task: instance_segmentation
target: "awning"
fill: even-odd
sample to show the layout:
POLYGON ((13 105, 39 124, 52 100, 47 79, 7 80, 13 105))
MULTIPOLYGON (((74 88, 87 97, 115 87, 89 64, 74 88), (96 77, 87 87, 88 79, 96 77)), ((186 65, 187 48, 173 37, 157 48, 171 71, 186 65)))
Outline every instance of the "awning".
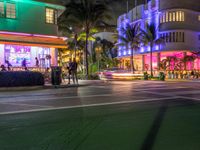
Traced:
POLYGON ((61 38, 54 36, 48 36, 32 35, 28 35, 10 34, 0 33, 0 44, 13 44, 17 45, 34 46, 44 47, 59 48, 66 48, 67 46, 67 45, 63 38, 61 38))

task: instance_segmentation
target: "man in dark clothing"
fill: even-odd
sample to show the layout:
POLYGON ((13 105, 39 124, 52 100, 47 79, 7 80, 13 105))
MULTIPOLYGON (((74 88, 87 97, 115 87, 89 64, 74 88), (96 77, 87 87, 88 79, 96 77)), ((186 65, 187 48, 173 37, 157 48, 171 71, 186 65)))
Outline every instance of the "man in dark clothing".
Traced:
POLYGON ((70 78, 71 74, 72 62, 70 57, 69 62, 67 67, 68 73, 68 84, 70 84, 70 78))
POLYGON ((37 57, 35 57, 35 63, 36 67, 39 67, 39 61, 37 57))
POLYGON ((74 58, 72 63, 71 64, 71 72, 73 83, 78 85, 77 71, 78 64, 77 63, 75 58, 74 58))

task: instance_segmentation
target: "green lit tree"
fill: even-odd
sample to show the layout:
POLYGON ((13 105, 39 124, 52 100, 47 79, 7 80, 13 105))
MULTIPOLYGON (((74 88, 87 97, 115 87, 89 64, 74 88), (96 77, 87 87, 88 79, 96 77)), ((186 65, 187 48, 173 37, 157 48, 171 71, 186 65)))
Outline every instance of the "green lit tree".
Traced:
POLYGON ((78 28, 85 32, 85 51, 84 49, 85 64, 86 78, 88 78, 88 45, 89 37, 91 29, 92 29, 102 24, 103 20, 107 19, 105 18, 109 18, 111 17, 107 14, 109 10, 106 4, 103 2, 98 1, 94 0, 81 0, 77 1, 71 0, 70 2, 66 4, 66 10, 63 14, 64 17, 67 21, 76 26, 78 26, 78 28))

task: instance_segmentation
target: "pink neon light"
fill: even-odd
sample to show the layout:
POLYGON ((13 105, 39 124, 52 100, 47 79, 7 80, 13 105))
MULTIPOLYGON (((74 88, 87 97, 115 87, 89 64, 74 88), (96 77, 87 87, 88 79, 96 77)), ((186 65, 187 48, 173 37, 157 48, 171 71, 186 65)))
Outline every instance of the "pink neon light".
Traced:
POLYGON ((61 37, 53 36, 45 35, 33 34, 23 33, 15 32, 1 31, 0 30, 0 34, 8 34, 15 35, 28 36, 40 37, 53 38, 58 38, 67 39, 67 37, 61 37))

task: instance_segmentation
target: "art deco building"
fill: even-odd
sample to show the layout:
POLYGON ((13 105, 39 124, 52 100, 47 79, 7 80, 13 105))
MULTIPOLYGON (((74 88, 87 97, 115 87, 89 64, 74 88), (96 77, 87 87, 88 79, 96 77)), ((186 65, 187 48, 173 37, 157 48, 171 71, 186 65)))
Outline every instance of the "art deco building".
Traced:
MULTIPOLYGON (((147 4, 140 5, 136 7, 131 10, 126 14, 121 15, 118 19, 118 29, 126 25, 127 21, 133 25, 136 23, 139 23, 141 28, 145 28, 146 23, 150 24, 152 23, 156 26, 157 30, 157 37, 163 37, 166 44, 154 45, 153 50, 153 70, 159 70, 159 64, 162 60, 172 56, 181 59, 185 56, 190 56, 194 53, 191 52, 196 52, 200 51, 200 5, 199 0, 148 0, 147 4)), ((142 71, 150 69, 150 46, 143 46, 136 52, 134 52, 134 60, 136 69, 142 71)), ((128 65, 130 58, 131 51, 124 46, 119 47, 118 56, 121 61, 121 67, 126 68, 128 65)), ((196 69, 200 70, 200 59, 195 59, 195 61, 188 61, 183 69, 189 70, 196 69)), ((171 62, 171 70, 174 70, 173 62, 171 62)))
POLYGON ((35 58, 37 57, 40 63, 40 67, 44 68, 49 67, 51 62, 51 65, 57 65, 57 48, 62 48, 66 47, 65 40, 64 42, 63 38, 58 37, 57 30, 57 17, 63 12, 65 8, 63 6, 56 4, 33 0, 0 0, 0 64, 5 64, 5 61, 9 61, 13 67, 21 67, 22 60, 26 59, 27 67, 34 67, 36 62, 35 58))

